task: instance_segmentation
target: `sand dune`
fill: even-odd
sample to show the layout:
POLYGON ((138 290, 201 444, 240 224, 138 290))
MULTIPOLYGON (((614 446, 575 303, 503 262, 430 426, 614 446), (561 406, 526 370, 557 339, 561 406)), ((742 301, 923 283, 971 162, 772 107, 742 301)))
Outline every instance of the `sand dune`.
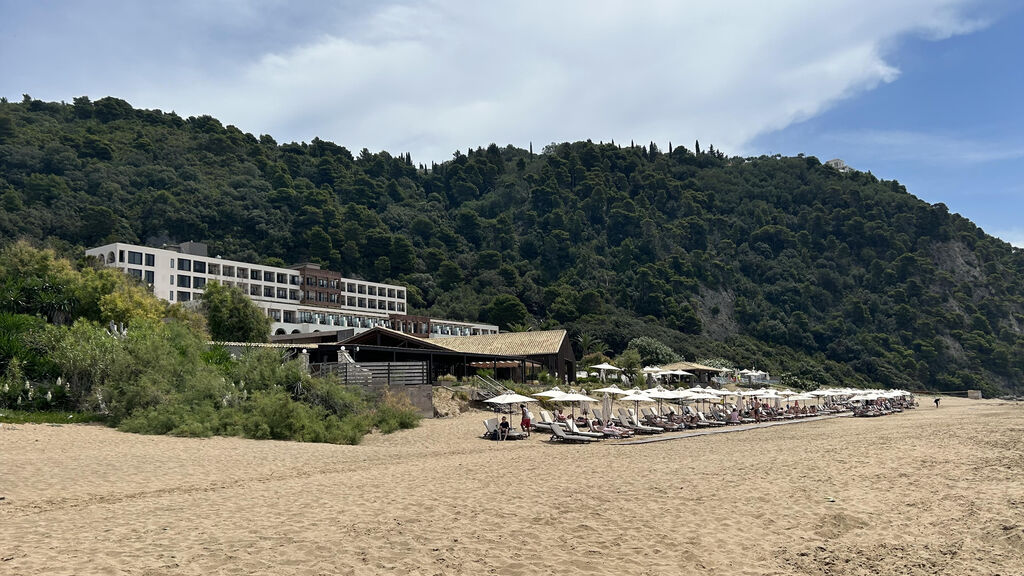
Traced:
POLYGON ((484 412, 428 422, 416 430, 368 438, 363 446, 349 447, 219 438, 201 440, 131 435, 96 426, 3 426, 0 430, 0 560, 0 574, 475 574, 688 574, 702 572, 748 574, 1024 574, 1024 406, 1012 403, 946 399, 938 410, 928 406, 899 415, 873 419, 847 418, 634 446, 605 443, 582 446, 551 445, 544 434, 517 443, 479 440, 484 412))

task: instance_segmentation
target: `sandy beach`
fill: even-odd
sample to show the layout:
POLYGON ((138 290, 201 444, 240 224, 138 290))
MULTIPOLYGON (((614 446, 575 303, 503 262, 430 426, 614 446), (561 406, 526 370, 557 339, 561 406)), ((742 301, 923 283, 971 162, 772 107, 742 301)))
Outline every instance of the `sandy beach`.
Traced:
POLYGON ((420 429, 373 437, 356 447, 219 438, 191 439, 124 434, 101 426, 2 425, 0 442, 0 575, 66 574, 394 574, 608 574, 936 574, 1007 575, 1024 573, 1024 405, 992 400, 945 399, 938 410, 922 397, 920 409, 878 419, 844 418, 625 447, 609 441, 585 446, 552 444, 545 433, 517 443, 481 440, 483 411, 424 422, 420 429))

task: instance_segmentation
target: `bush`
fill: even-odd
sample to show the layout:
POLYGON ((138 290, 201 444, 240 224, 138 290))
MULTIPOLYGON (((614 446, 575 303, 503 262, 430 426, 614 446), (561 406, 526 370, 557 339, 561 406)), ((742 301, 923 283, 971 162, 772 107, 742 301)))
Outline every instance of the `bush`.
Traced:
POLYGON ((385 392, 382 396, 380 402, 373 415, 372 423, 382 434, 389 434, 400 429, 409 429, 417 427, 421 418, 419 412, 409 401, 406 397, 385 392))

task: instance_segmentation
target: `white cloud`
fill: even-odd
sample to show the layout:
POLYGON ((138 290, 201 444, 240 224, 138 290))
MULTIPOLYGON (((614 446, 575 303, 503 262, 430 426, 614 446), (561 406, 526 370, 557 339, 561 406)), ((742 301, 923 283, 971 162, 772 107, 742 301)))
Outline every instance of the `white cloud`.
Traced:
POLYGON ((1024 158, 1024 147, 1015 142, 995 142, 942 134, 905 131, 866 130, 862 131, 833 134, 827 137, 842 144, 844 148, 854 151, 860 158, 875 159, 884 158, 891 161, 909 161, 938 166, 965 166, 1010 160, 1018 160, 1024 158))
POLYGON ((300 45, 253 56, 233 69, 201 72, 186 85, 139 84, 136 92, 124 95, 136 105, 176 110, 185 114, 211 114, 250 132, 271 134, 280 140, 309 140, 315 135, 350 147, 409 151, 420 161, 448 159, 454 149, 498 143, 542 146, 553 141, 584 139, 691 144, 695 138, 737 154, 756 136, 817 115, 838 101, 899 77, 898 68, 886 58, 895 42, 910 35, 939 39, 975 30, 986 23, 964 13, 969 1, 905 0, 901 2, 834 1, 632 2, 579 0, 559 3, 522 1, 456 3, 443 1, 383 5, 377 12, 317 28, 324 31, 300 45))

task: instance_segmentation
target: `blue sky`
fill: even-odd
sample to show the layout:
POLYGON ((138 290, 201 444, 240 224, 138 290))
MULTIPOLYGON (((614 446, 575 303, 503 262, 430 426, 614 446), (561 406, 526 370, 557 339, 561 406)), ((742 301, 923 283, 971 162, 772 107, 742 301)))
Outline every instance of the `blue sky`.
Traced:
POLYGON ((415 161, 444 160, 455 150, 495 143, 523 146, 582 139, 691 144, 696 139, 736 155, 805 153, 825 160, 838 156, 854 167, 903 182, 913 194, 929 202, 942 202, 1001 238, 1024 247, 1024 78, 1017 59, 1024 53, 1024 10, 1008 0, 773 0, 676 1, 672 0, 497 0, 486 2, 431 0, 285 2, 281 0, 184 0, 172 3, 102 0, 29 2, 0 0, 0 96, 69 101, 79 95, 122 97, 138 107, 174 110, 183 115, 210 114, 254 134, 269 133, 281 142, 319 137, 351 148, 411 152, 415 161))

